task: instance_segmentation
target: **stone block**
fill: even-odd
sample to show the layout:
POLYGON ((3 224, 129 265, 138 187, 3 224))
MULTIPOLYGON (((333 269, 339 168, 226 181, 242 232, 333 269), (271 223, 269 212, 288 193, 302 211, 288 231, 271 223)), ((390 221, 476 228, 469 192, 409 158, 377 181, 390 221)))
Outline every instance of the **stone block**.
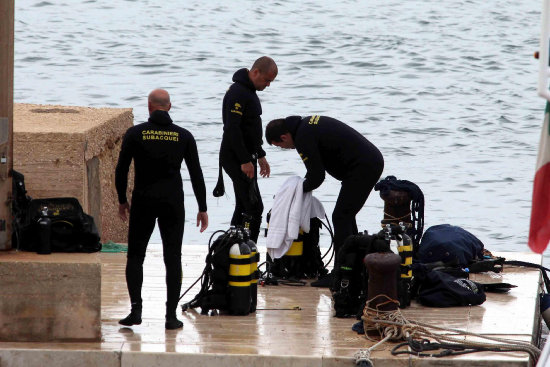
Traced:
POLYGON ((18 252, 12 251, 0 255, 0 337, 0 341, 99 341, 101 337, 101 266, 98 254, 77 254, 57 253, 49 255, 40 255, 30 252, 18 252))
MULTIPOLYGON (((29 195, 34 198, 65 197, 76 197, 80 202, 85 212, 93 216, 101 235, 102 242, 111 241, 122 243, 127 242, 127 224, 118 218, 118 204, 114 182, 114 173, 123 136, 126 130, 133 125, 133 114, 131 109, 113 108, 98 108, 24 104, 14 104, 14 151, 13 155, 14 169, 24 174, 26 187, 29 195)), ((131 187, 133 174, 128 185, 131 187)))

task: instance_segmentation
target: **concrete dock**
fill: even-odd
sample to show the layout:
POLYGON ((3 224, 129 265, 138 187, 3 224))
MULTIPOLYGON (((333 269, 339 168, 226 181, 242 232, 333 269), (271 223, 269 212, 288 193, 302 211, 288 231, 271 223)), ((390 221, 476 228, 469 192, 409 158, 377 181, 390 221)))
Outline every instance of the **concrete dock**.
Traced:
MULTIPOLYGON (((129 307, 124 271, 126 253, 81 254, 77 256, 97 256, 101 265, 101 342, 0 342, 0 367, 88 366, 123 367, 213 366, 220 367, 251 366, 333 367, 355 365, 353 356, 359 349, 371 347, 373 343, 350 329, 356 320, 333 318, 332 301, 329 289, 306 286, 299 287, 282 285, 258 287, 258 309, 255 314, 244 316, 200 316, 200 309, 188 311, 179 316, 184 322, 184 329, 169 331, 164 329, 165 276, 161 245, 150 243, 145 261, 143 292, 143 324, 129 328, 121 327, 117 321, 127 315, 129 307)), ((503 274, 477 274, 472 276, 472 280, 507 282, 518 286, 505 294, 488 293, 486 302, 479 306, 446 308, 427 308, 414 303, 402 311, 407 318, 444 327, 461 329, 471 332, 537 343, 540 337, 540 318, 538 310, 538 297, 541 287, 541 278, 538 270, 506 266, 503 274)), ((371 358, 375 367, 406 366, 530 366, 529 355, 523 352, 484 352, 444 358, 394 357, 390 352, 396 343, 387 343, 371 353, 371 358)), ((182 263, 184 267, 183 290, 187 289, 202 273, 207 246, 184 246, 182 263)), ((504 258, 540 263, 540 255, 524 253, 496 253, 504 258)), ((199 290, 198 285, 183 298, 183 302, 191 300, 199 290)), ((61 254, 51 254, 48 259, 54 264, 61 254)), ((5 253, 0 253, 0 262, 6 258, 5 253)), ((262 259, 265 259, 265 249, 261 249, 262 259)))

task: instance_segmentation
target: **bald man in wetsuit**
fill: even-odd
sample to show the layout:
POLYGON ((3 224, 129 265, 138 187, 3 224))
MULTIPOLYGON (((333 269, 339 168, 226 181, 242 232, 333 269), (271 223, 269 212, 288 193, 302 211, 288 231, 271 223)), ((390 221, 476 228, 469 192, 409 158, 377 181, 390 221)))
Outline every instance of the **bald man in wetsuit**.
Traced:
MULTIPOLYGON (((336 255, 348 236, 358 233, 356 215, 364 205, 370 193, 381 176, 385 164, 381 153, 371 142, 358 132, 341 121, 325 116, 314 115, 305 117, 295 116, 273 120, 266 127, 266 140, 269 144, 288 149, 296 149, 305 165, 307 170, 303 187, 304 192, 312 191, 319 187, 325 179, 325 172, 342 182, 342 186, 332 216, 334 231, 334 247, 336 255)), ((314 286, 329 287, 333 276, 329 275, 311 284, 314 286)))
POLYGON ((257 59, 253 64, 250 70, 244 68, 235 72, 232 79, 234 83, 228 89, 223 99, 222 116, 224 126, 219 158, 220 162, 220 169, 218 181, 213 195, 217 197, 223 195, 224 191, 221 167, 228 174, 232 181, 235 195, 235 208, 231 221, 231 225, 243 225, 248 221, 250 230, 251 239, 257 243, 262 218, 263 204, 257 182, 257 168, 259 164, 261 177, 270 177, 270 167, 266 159, 266 154, 262 147, 262 122, 261 118, 262 110, 260 102, 256 92, 265 90, 276 77, 278 72, 277 66, 273 59, 264 56, 257 59))
POLYGON ((179 329, 184 325, 176 316, 176 310, 180 295, 182 274, 181 253, 185 217, 183 185, 180 172, 182 161, 185 160, 191 179, 193 189, 199 209, 196 220, 201 233, 208 227, 208 221, 205 184, 199 160, 195 139, 189 131, 174 124, 168 112, 171 107, 170 96, 165 90, 157 89, 149 94, 148 101, 149 117, 148 121, 129 128, 124 137, 115 174, 115 182, 118 196, 120 217, 125 221, 129 212, 129 227, 126 278, 131 304, 131 312, 127 317, 119 321, 120 325, 129 326, 141 324, 142 308, 141 290, 143 279, 143 263, 148 243, 157 219, 163 247, 163 256, 166 269, 166 278, 167 294, 165 329, 179 329), (131 207, 127 200, 127 179, 131 160, 134 159, 135 176, 131 207))

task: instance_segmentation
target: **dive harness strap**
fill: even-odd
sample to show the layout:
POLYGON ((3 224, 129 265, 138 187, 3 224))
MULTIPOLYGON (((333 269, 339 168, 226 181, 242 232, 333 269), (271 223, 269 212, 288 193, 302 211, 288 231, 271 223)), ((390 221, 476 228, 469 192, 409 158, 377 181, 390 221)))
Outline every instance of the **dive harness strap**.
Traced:
POLYGON ((544 282, 545 283, 546 293, 550 294, 550 280, 548 276, 547 271, 550 271, 550 269, 543 266, 539 264, 532 263, 521 261, 512 260, 508 261, 505 261, 504 264, 507 265, 521 266, 538 269, 541 271, 544 282))

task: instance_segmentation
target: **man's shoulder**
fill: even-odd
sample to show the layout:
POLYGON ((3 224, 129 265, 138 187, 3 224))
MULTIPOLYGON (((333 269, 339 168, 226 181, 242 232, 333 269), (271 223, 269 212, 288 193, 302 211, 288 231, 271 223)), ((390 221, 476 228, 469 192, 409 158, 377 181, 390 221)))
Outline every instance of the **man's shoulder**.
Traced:
POLYGON ((230 85, 230 86, 226 92, 225 96, 227 97, 238 98, 250 98, 252 97, 254 93, 248 88, 244 85, 238 82, 234 82, 234 83, 230 85))
POLYGON ((158 125, 147 121, 135 125, 127 129, 127 134, 141 134, 145 131, 172 131, 187 135, 192 135, 190 131, 174 123, 167 125, 158 125))
POLYGON ((193 134, 187 129, 173 123, 171 126, 171 130, 174 131, 178 132, 180 135, 180 136, 185 137, 194 138, 193 134))
POLYGON ((298 143, 310 141, 317 139, 319 127, 318 123, 316 124, 314 118, 317 116, 308 116, 302 118, 302 123, 297 127, 295 135, 295 142, 298 143))
POLYGON ((129 136, 137 133, 142 130, 142 127, 143 123, 139 123, 135 125, 130 127, 126 130, 126 135, 129 136))

